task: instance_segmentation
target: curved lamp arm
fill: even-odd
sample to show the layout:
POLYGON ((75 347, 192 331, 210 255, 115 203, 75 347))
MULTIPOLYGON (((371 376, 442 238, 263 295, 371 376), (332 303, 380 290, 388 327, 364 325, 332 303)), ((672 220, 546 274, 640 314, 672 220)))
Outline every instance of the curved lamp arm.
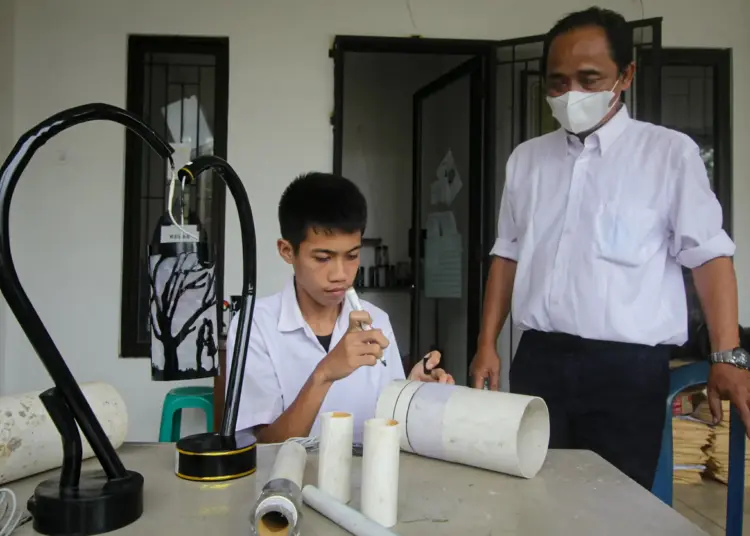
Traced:
POLYGON ((95 120, 105 120, 119 123, 137 134, 155 151, 174 165, 171 156, 173 149, 152 129, 131 113, 117 107, 106 104, 94 103, 69 109, 53 115, 25 133, 18 141, 0 169, 0 289, 19 323, 54 382, 100 462, 109 479, 127 477, 126 470, 60 353, 20 284, 11 255, 9 225, 10 208, 13 192, 23 172, 36 151, 57 134, 77 124, 95 120))
POLYGON ((243 281, 242 288, 243 306, 240 312, 238 330, 236 336, 221 428, 220 436, 228 438, 234 435, 236 426, 245 365, 255 301, 255 290, 257 273, 256 246, 256 237, 252 212, 247 192, 238 175, 226 161, 217 156, 205 155, 196 158, 178 171, 178 178, 191 183, 203 172, 209 169, 215 169, 225 182, 235 201, 239 216, 242 241, 243 267, 243 281))

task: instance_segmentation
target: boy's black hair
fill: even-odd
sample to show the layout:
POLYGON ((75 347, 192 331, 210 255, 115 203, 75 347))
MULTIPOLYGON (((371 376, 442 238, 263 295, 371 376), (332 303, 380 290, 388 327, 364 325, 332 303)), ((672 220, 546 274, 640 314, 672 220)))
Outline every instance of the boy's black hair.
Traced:
POLYGON ((327 173, 311 172, 299 176, 291 182, 285 190, 279 203, 278 214, 282 238, 290 242, 296 253, 306 237, 309 229, 325 233, 340 232, 349 234, 360 231, 364 234, 367 218, 367 207, 365 198, 353 182, 343 177, 327 173))
POLYGON ((542 60, 542 73, 546 76, 548 55, 552 42, 556 37, 569 31, 586 27, 600 27, 605 33, 609 42, 611 59, 617 64, 618 71, 621 75, 633 61, 633 31, 623 16, 614 11, 597 7, 592 7, 585 10, 571 13, 559 20, 545 36, 542 60))

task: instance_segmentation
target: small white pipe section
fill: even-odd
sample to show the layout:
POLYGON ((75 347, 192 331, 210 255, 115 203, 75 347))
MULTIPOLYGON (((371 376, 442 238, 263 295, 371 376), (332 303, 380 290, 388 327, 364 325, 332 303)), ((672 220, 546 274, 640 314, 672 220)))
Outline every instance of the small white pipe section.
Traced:
MULTIPOLYGON (((62 438, 39 397, 41 390, 0 397, 0 484, 12 481, 60 467, 63 461, 62 438)), ((101 382, 81 383, 81 390, 114 448, 119 448, 126 438, 128 427, 128 412, 123 398, 113 386, 101 382)), ((82 460, 93 457, 94 453, 85 437, 81 432, 82 448, 82 460)))
POLYGON ((318 487, 339 501, 345 504, 349 502, 351 497, 351 477, 353 434, 353 417, 350 413, 338 412, 329 412, 321 415, 321 424, 318 473, 318 487))
POLYGON ((526 478, 533 478, 541 468, 546 458, 550 432, 548 408, 542 398, 495 391, 483 390, 460 386, 404 380, 397 380, 386 386, 379 397, 376 410, 376 417, 399 421, 401 448, 406 451, 446 461, 463 464, 526 478))
POLYGON ((263 488, 254 509, 252 518, 253 524, 253 533, 258 536, 287 536, 299 534, 299 528, 301 516, 301 493, 302 483, 307 457, 307 452, 303 446, 295 442, 286 442, 279 449, 270 476, 263 488))
POLYGON ((306 485, 302 491, 303 501, 310 507, 355 536, 397 536, 393 532, 366 517, 361 513, 337 500, 328 494, 311 485, 306 485))
POLYGON ((398 505, 400 438, 400 432, 397 421, 391 419, 375 418, 366 421, 364 426, 361 495, 361 510, 364 515, 385 527, 392 527, 397 523, 398 505))
POLYGON ((270 474, 269 481, 277 479, 287 479, 294 483, 301 489, 305 467, 307 459, 307 453, 305 447, 295 441, 290 441, 283 444, 279 449, 270 474))

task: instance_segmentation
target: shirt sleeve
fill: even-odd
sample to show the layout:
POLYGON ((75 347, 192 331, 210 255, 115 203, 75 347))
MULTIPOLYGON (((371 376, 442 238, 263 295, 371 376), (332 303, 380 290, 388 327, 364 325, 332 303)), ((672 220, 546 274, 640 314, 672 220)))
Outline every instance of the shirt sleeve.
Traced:
POLYGON ((677 171, 670 212, 670 222, 673 235, 670 250, 672 254, 683 267, 693 269, 715 258, 734 255, 735 245, 723 229, 723 219, 722 208, 711 188, 707 173, 697 145, 691 142, 691 146, 682 152, 676 165, 677 171))
POLYGON ((512 162, 513 156, 512 155, 506 167, 506 178, 500 203, 497 237, 490 253, 491 255, 506 258, 517 262, 519 250, 517 229, 513 213, 511 195, 509 184, 512 173, 512 162))
MULTIPOLYGON (((264 341, 262 333, 257 323, 253 320, 250 336, 245 367, 243 384, 241 392, 236 429, 240 430, 273 423, 283 412, 283 394, 271 358, 264 341)), ((235 339, 239 318, 239 314, 233 318, 227 336, 227 371, 231 366, 234 354, 235 339)), ((226 373, 227 383, 230 376, 226 373)))
POLYGON ((389 319, 386 316, 387 324, 383 329, 383 333, 390 343, 384 352, 384 358, 386 362, 389 374, 387 375, 389 381, 405 379, 405 375, 401 356, 395 336, 389 319))

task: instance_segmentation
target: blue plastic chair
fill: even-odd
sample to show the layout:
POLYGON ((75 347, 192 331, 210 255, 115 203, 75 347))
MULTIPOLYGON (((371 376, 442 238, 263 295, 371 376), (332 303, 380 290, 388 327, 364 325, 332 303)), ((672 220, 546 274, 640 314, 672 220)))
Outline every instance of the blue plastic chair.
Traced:
MULTIPOLYGON (((671 507, 673 500, 673 447, 672 424, 672 405, 676 395, 689 388, 707 384, 710 364, 703 361, 672 369, 670 376, 670 390, 666 406, 666 417, 660 454, 652 491, 657 497, 671 507)), ((742 536, 744 500, 745 452, 745 428, 735 408, 732 407, 730 415, 729 476, 727 496, 726 536, 742 536)))

